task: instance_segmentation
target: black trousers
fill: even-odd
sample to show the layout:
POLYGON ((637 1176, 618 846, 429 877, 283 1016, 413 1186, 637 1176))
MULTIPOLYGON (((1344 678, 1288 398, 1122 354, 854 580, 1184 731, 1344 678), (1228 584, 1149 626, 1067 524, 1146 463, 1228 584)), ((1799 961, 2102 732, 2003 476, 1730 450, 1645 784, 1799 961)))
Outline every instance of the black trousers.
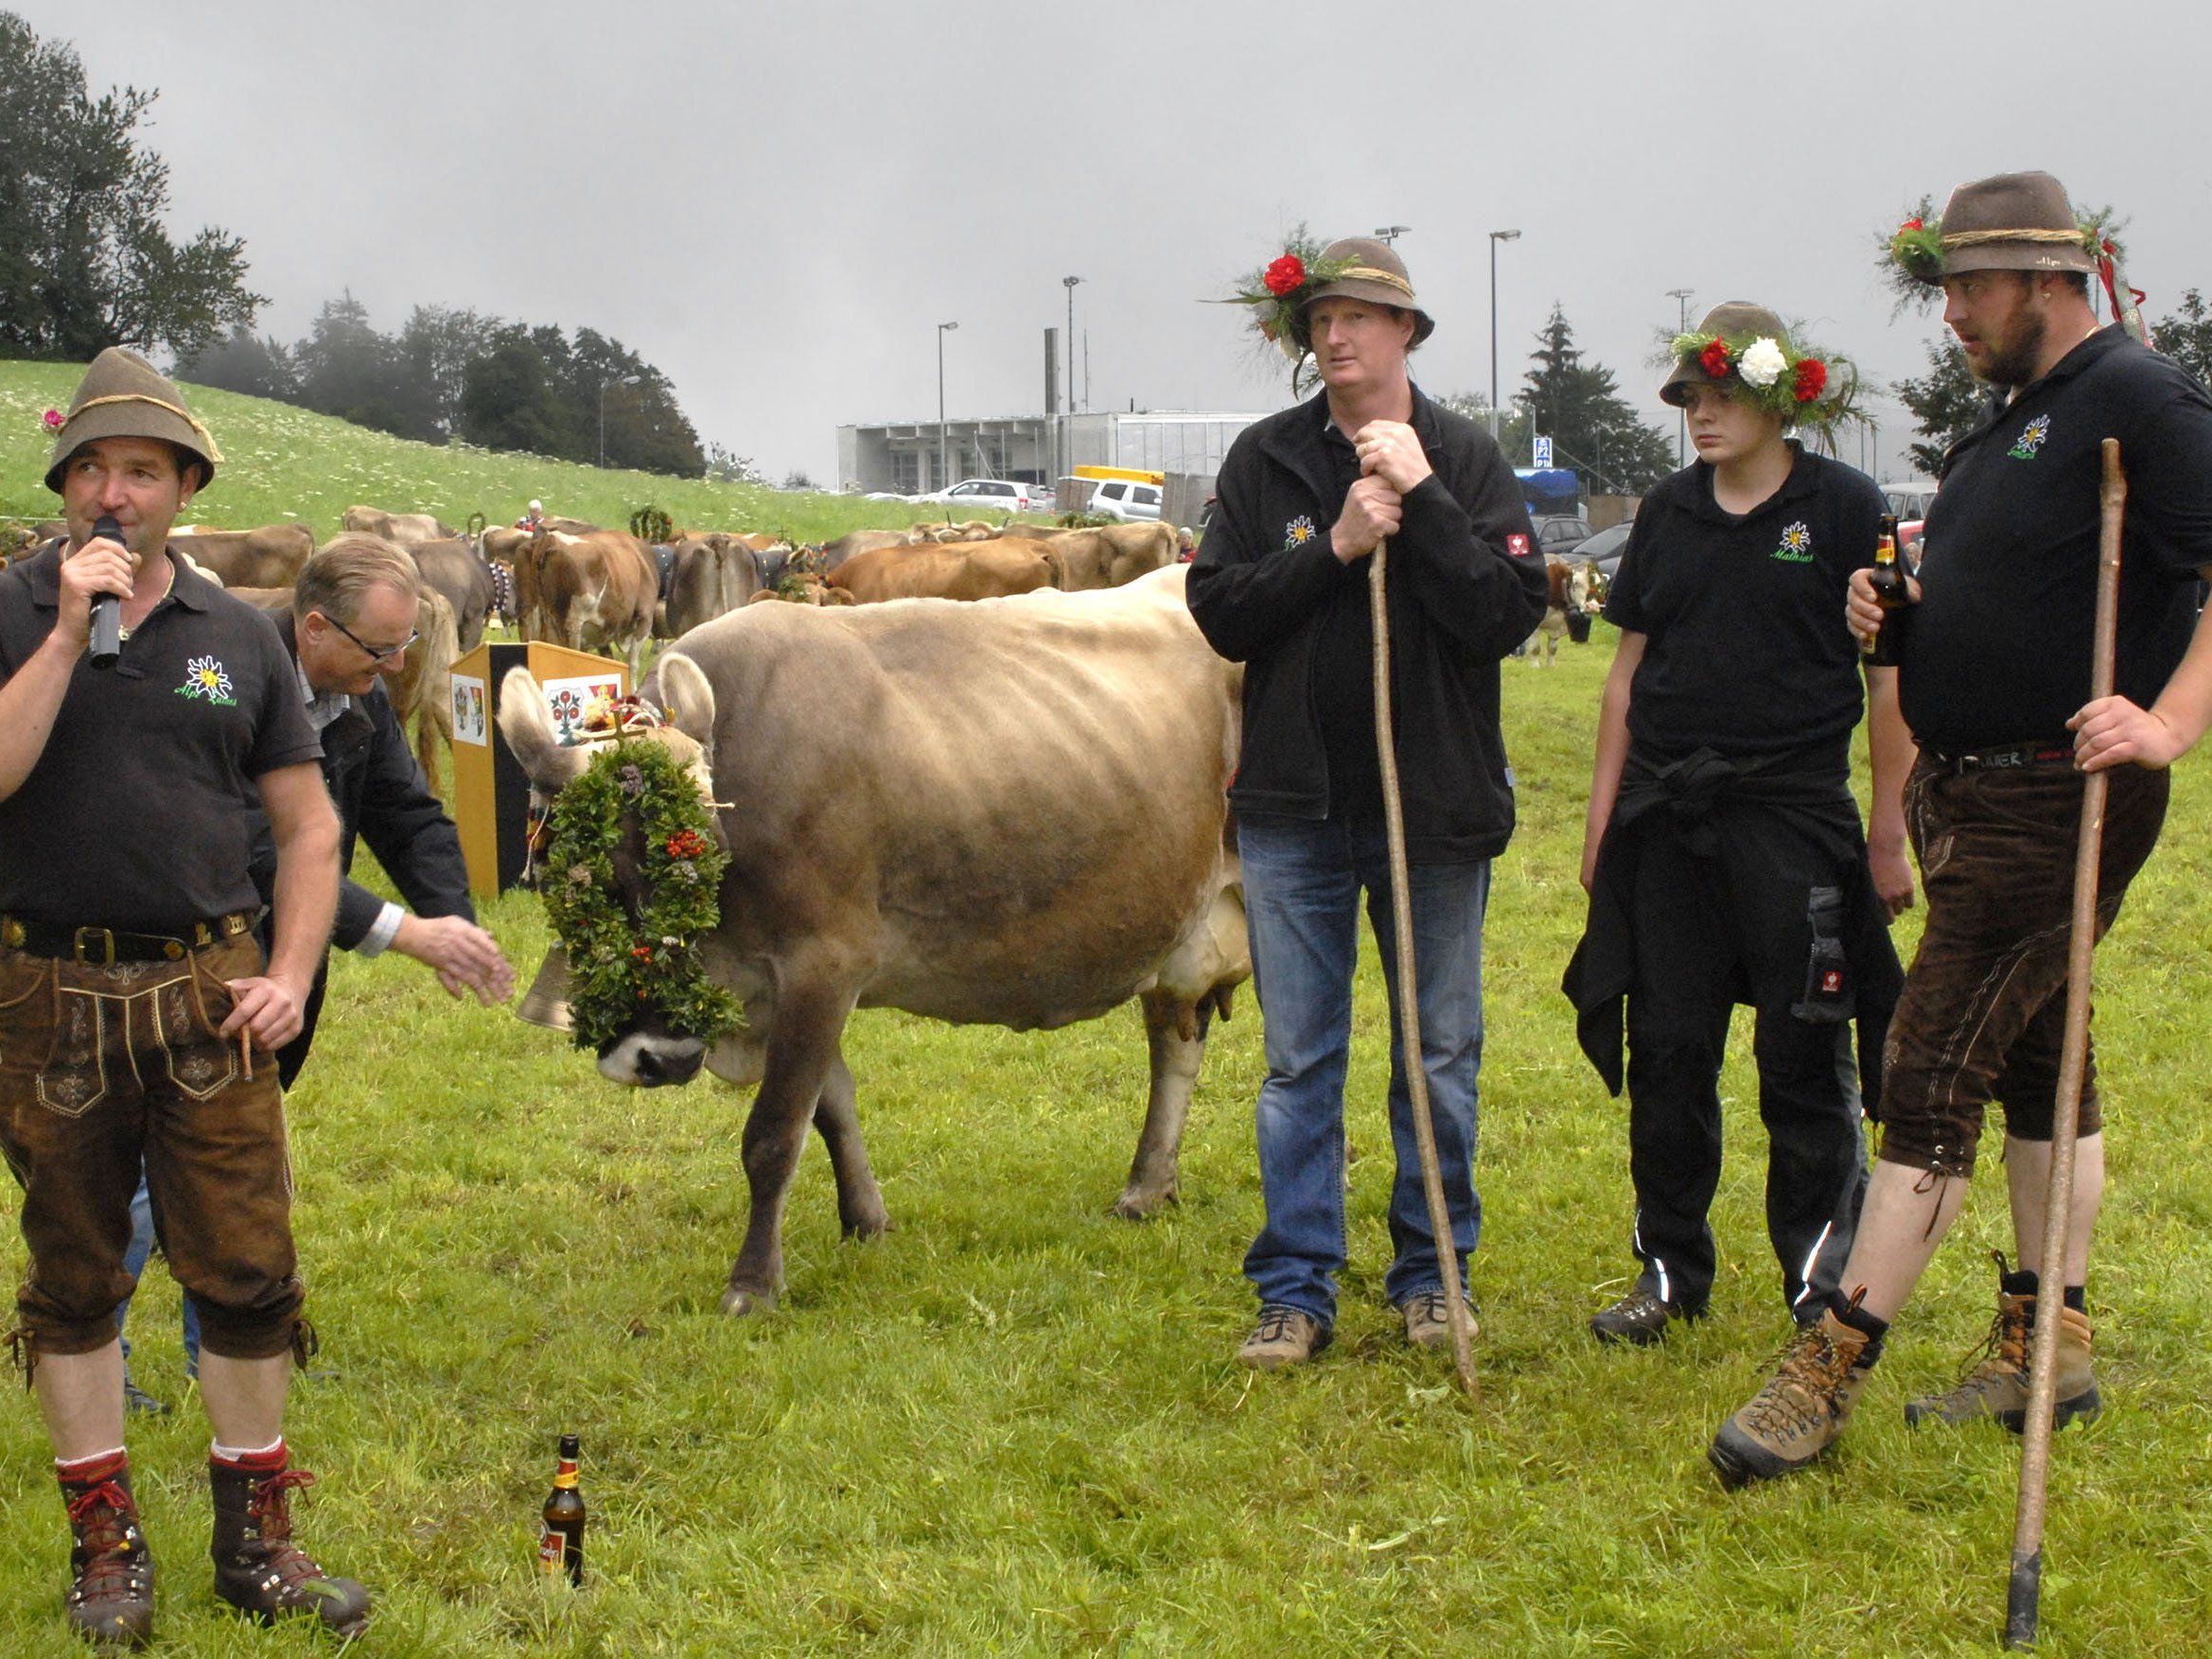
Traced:
POLYGON ((1848 1000, 1808 996, 1818 977, 1817 944, 1856 875, 1804 838, 1777 830, 1768 858, 1730 862, 1692 852, 1668 826, 1652 824, 1640 849, 1633 901, 1636 965, 1626 1008, 1631 1174, 1638 1206, 1632 1248, 1642 1264, 1641 1287, 1694 1313, 1704 1310, 1714 1280, 1715 1245, 1707 1218, 1722 1168, 1722 1117, 1718 1083, 1733 1005, 1752 1004, 1760 1113, 1770 1139, 1764 1211, 1784 1300, 1795 1312, 1817 1308, 1835 1287, 1850 1250, 1868 1175, 1848 1000))

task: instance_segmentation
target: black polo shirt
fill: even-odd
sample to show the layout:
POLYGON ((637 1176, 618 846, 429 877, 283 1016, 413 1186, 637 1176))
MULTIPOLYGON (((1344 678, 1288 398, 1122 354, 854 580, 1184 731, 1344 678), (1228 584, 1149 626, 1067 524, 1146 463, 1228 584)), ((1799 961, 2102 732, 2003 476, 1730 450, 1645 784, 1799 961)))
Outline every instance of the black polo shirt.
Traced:
POLYGON ((2103 440, 2117 437, 2129 487, 2123 538, 2115 690, 2143 707, 2153 704, 2185 652, 2195 620, 2193 586, 2199 567, 2212 564, 2212 400, 2176 363, 2131 340, 2115 324, 2092 336, 1948 451, 1929 516, 1920 576, 1923 595, 1905 633, 1899 683, 1904 715, 1922 744, 1947 753, 2064 737, 2066 721, 2090 698, 2103 440))
POLYGON ((1628 724, 1632 742, 1654 755, 1678 758, 1703 746, 1731 760, 1765 760, 1802 750, 1820 767, 1848 768, 1848 740, 1864 708, 1859 655, 1844 617, 1851 571, 1870 564, 1885 505, 1875 483, 1854 469, 1793 443, 1794 466, 1778 492, 1747 515, 1729 514, 1713 498, 1712 466, 1701 461, 1664 480, 1644 498, 1603 612, 1607 620, 1646 637, 1632 684, 1628 724))
MULTIPOLYGON (((249 865, 262 774, 282 766, 319 760, 322 745, 305 715, 298 678, 272 620, 207 582, 172 555, 171 590, 126 639, 114 669, 101 672, 79 658, 44 752, 18 790, 0 805, 0 913, 54 923, 172 935, 197 920, 260 907, 249 865)), ((13 674, 50 633, 58 617, 60 543, 0 574, 0 678, 13 674)))

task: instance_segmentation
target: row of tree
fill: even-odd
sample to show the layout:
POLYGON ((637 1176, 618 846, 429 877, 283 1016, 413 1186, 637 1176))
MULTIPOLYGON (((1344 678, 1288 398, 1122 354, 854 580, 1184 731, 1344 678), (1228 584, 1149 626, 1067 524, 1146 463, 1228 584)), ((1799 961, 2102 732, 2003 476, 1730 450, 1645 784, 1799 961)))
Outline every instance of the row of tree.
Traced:
POLYGON ((417 306, 396 335, 384 335, 372 324, 366 308, 348 293, 324 304, 307 335, 289 346, 241 326, 180 363, 180 374, 196 382, 289 402, 400 436, 439 444, 453 441, 679 476, 700 476, 708 460, 664 374, 618 341, 586 327, 570 336, 556 326, 524 324, 467 310, 417 306))
POLYGON ((468 311, 419 306, 396 336, 381 335, 349 293, 324 306, 307 336, 289 347, 253 333, 252 323, 267 298, 249 289, 244 241, 212 226, 179 243, 164 228, 170 195, 167 164, 135 135, 157 94, 126 87, 92 96, 79 55, 66 44, 41 40, 19 15, 0 10, 0 357, 83 362, 114 343, 171 356, 185 378, 294 403, 407 437, 474 444, 685 476, 701 474, 710 463, 665 375, 616 341, 588 330, 518 323, 468 311))

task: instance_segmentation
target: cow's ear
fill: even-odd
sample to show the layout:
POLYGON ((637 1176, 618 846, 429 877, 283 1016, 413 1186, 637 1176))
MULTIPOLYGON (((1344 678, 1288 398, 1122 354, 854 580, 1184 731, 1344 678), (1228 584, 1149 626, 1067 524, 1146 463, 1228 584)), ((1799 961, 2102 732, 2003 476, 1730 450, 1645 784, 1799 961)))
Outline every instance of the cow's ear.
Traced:
POLYGON ((517 665, 500 684, 497 722, 502 736, 530 782, 545 795, 553 795, 583 771, 588 760, 584 751, 560 745, 541 688, 526 668, 517 665))
POLYGON ((716 704, 712 689, 702 670, 687 656, 672 652, 658 664, 659 699, 672 725, 711 752, 716 704))

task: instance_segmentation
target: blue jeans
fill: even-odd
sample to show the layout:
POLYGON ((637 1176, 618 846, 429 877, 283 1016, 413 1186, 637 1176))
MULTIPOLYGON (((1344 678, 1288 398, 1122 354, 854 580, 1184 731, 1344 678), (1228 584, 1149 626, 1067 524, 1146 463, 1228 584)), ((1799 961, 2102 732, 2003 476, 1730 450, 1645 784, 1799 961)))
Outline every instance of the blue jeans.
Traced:
MULTIPOLYGON (((132 1235, 125 1256, 125 1266, 135 1284, 149 1260, 155 1238, 149 1187, 143 1174, 131 1205, 132 1235)), ((182 1322, 186 1375, 197 1378, 201 1343, 198 1313, 189 1297, 184 1298, 182 1322)), ((131 1344, 124 1331, 132 1299, 126 1296, 114 1315, 127 1373, 131 1344)))
MULTIPOLYGON (((1378 943, 1391 1006, 1389 1116, 1396 1165, 1388 1218, 1396 1256, 1385 1279, 1386 1296, 1396 1304, 1443 1282, 1422 1183, 1399 1036, 1399 994, 1387 859, 1382 823, 1247 818, 1238 824, 1245 903, 1268 1072, 1256 1107, 1257 1145, 1266 1219, 1243 1264, 1263 1305, 1290 1306, 1333 1325, 1337 1274, 1345 1263, 1343 1109, 1361 893, 1378 943)), ((1491 866, 1483 862, 1413 867, 1410 877, 1422 1047, 1444 1187, 1462 1274, 1480 1235, 1480 1205, 1472 1172, 1482 1041, 1481 944, 1491 866)))

